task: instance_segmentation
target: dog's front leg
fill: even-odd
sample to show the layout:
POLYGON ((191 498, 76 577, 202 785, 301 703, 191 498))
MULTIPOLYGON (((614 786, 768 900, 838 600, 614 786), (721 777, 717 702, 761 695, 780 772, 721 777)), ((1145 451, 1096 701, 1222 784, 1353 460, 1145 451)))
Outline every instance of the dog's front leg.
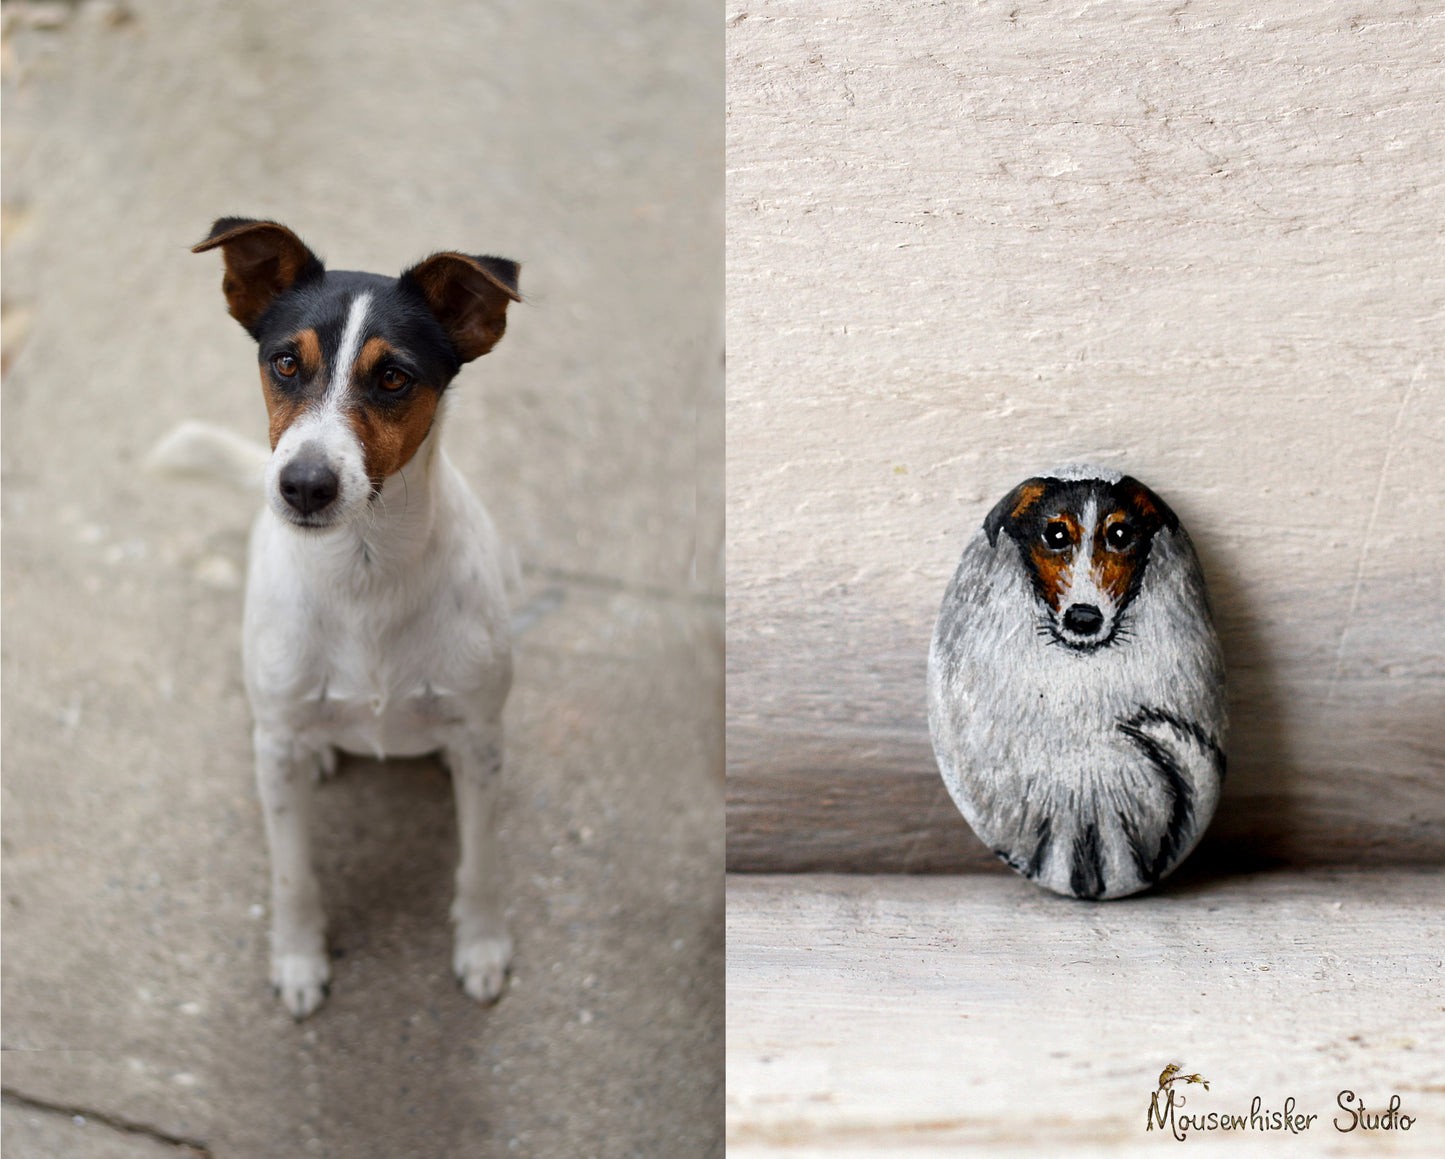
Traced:
POLYGON ((329 978, 320 890, 311 865, 309 821, 316 757, 301 750, 290 734, 257 727, 254 736, 257 776, 270 850, 272 885, 271 981, 291 1015, 299 1021, 314 1012, 324 999, 329 978))
POLYGON ((481 1002, 493 1002, 500 996, 513 948, 504 925, 495 834, 495 822, 502 756, 502 731, 500 721, 468 731, 459 742, 446 748, 444 756, 452 774, 460 837, 460 860, 456 875, 456 892, 451 913, 455 928, 453 969, 467 994, 481 1002))

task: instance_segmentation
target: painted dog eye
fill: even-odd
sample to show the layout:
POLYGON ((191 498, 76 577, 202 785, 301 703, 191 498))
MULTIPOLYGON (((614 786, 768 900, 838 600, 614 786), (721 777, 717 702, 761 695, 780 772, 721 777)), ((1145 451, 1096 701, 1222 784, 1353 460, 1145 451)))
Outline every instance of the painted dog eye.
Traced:
POLYGON ((384 389, 391 392, 397 392, 406 387, 411 381, 410 377, 402 371, 394 367, 390 367, 381 375, 381 384, 384 389))
POLYGON ((283 377, 290 378, 297 374, 299 367, 297 359, 289 353, 283 353, 272 357, 271 364, 276 373, 283 377))
POLYGON ((1072 542, 1068 524, 1061 520, 1053 520, 1046 524, 1042 537, 1046 546, 1055 550, 1061 550, 1070 546, 1072 542))
POLYGON ((1115 524, 1108 529, 1105 536, 1106 542, 1109 547, 1117 551, 1124 551, 1135 541, 1136 535, 1134 528, 1123 522, 1115 524))

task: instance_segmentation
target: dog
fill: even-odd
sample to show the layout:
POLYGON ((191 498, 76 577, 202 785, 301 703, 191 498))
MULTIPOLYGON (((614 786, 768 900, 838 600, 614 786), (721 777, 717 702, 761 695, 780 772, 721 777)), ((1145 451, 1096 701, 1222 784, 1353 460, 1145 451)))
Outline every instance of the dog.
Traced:
POLYGON ((517 262, 450 251, 434 254, 395 277, 328 269, 290 229, 276 222, 226 216, 192 252, 222 250, 223 292, 231 314, 255 340, 272 448, 263 468, 249 461, 246 447, 190 424, 157 449, 158 460, 191 465, 210 456, 240 478, 261 476, 267 501, 251 533, 243 628, 245 680, 254 719, 255 766, 271 857, 271 983, 297 1021, 316 1012, 330 988, 321 894, 312 866, 308 830, 314 779, 334 769, 337 751, 398 758, 439 752, 453 779, 461 849, 455 881, 453 970, 468 996, 485 1003, 500 997, 513 949, 503 919, 494 831, 503 747, 501 714, 511 684, 512 658, 505 561, 489 515, 437 443, 449 385, 463 365, 487 353, 504 334, 508 305, 519 300, 517 262))
POLYGON ((997 856, 1023 875, 1058 893, 1091 900, 1121 897, 1153 885, 1174 869, 1198 841, 1217 804, 1225 767, 1226 716, 1223 661, 1193 545, 1173 512, 1158 496, 1130 476, 1077 466, 1023 481, 990 511, 963 554, 938 616, 928 661, 928 710, 932 743, 946 786, 970 825, 997 856))

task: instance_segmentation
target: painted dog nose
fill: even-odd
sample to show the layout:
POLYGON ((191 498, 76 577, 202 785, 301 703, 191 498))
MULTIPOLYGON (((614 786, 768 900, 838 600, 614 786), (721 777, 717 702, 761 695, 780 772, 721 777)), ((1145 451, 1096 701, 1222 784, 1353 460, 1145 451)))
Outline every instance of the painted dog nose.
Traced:
POLYGON ((1073 633, 1086 636, 1095 634, 1103 624, 1105 618, 1097 607, 1090 605, 1074 605, 1069 608, 1063 618, 1063 626, 1073 633))
POLYGON ((323 510, 336 498, 339 488, 339 480, 336 472, 323 462, 315 459, 299 459, 288 464, 280 473, 278 482, 281 495, 287 504, 302 515, 307 515, 323 510))

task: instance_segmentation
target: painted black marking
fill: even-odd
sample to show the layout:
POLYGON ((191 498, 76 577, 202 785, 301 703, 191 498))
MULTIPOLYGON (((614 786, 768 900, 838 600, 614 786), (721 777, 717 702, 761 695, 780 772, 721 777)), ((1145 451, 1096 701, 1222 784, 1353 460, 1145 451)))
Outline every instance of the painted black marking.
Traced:
MULTIPOLYGON (((996 547, 1001 531, 1013 539, 1040 604, 1049 607, 1043 580, 1030 560, 1029 546, 1038 542, 1048 522, 1062 510, 1081 514, 1092 497, 1103 507, 1127 511, 1132 541, 1120 550, 1137 559, 1128 587, 1116 607, 1116 628, 1124 612, 1138 592, 1148 567, 1154 535, 1160 530, 1179 531, 1178 517, 1156 494, 1130 476, 1123 476, 1114 484, 1101 479, 1064 480, 1054 477, 1034 477, 1018 485, 987 514, 983 526, 990 545, 996 547), (1028 489, 1039 490, 1038 497, 1015 514, 1028 489)), ((1059 640, 1072 650, 1088 653, 1115 642, 1116 629, 1106 639, 1081 643, 1059 640)))
POLYGON ((1007 530, 1013 536, 1016 520, 1013 513, 1027 489, 1040 486, 1046 487, 1059 480, 1039 478, 1030 478, 1014 488, 997 503, 986 516, 983 525, 990 547, 996 547, 1000 530, 1007 530))
POLYGON ((1105 889, 1097 823, 1092 822, 1085 826, 1082 832, 1075 840, 1072 853, 1073 862, 1070 880, 1070 891, 1078 898, 1097 899, 1105 889))
POLYGON ((1118 722, 1117 728, 1147 757, 1160 777, 1170 806, 1170 815, 1154 858, 1149 859, 1143 845, 1131 839, 1131 849, 1143 880, 1150 885, 1159 880, 1175 861, 1194 819, 1194 790, 1184 776, 1178 756, 1153 737, 1143 732, 1139 725, 1147 723, 1165 723, 1180 733, 1197 741, 1214 759, 1217 767, 1222 769, 1224 754, 1199 726, 1189 724, 1163 711, 1145 709, 1130 720, 1118 722))
POLYGON ((1141 881, 1151 885, 1157 879, 1153 855, 1144 836, 1140 830, 1135 818, 1123 811, 1118 811, 1116 817, 1128 844, 1130 853, 1141 881))
POLYGON ((1041 871, 1050 849, 1052 841, 1051 818, 1047 815, 1039 819, 1035 833, 1036 842, 1034 850, 1028 861, 1027 865, 1022 871, 1029 879, 1035 879, 1041 871))
POLYGON ((1124 724, 1135 726, 1144 723, 1160 723, 1167 724, 1176 730, 1187 734, 1209 753, 1215 764, 1217 772, 1221 778, 1225 775, 1227 764, 1226 754, 1216 740, 1201 726, 1194 722, 1184 720, 1176 715, 1160 709, 1143 708, 1124 724))
POLYGON ((999 848, 991 850, 995 856, 1016 872, 1024 873, 1024 866, 1020 859, 1008 850, 999 848))

